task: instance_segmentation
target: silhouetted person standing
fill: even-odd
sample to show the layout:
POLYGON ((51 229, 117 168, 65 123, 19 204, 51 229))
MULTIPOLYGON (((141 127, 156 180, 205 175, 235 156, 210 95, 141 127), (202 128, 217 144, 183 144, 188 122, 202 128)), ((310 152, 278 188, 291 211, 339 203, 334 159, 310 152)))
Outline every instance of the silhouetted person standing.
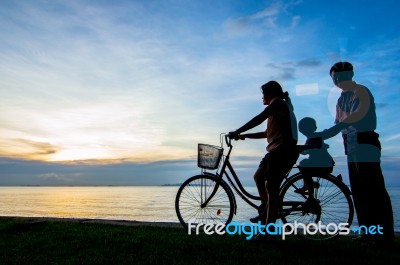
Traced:
POLYGON ((391 201, 386 189, 380 163, 381 153, 381 145, 379 139, 379 135, 375 132, 377 123, 374 100, 373 96, 367 87, 358 84, 352 80, 354 75, 352 63, 346 62, 337 62, 330 70, 330 74, 335 85, 342 90, 341 96, 337 100, 335 126, 318 134, 325 139, 331 137, 342 131, 345 153, 347 154, 348 168, 351 188, 359 225, 368 227, 374 225, 380 225, 383 229, 383 235, 375 234, 364 234, 356 239, 360 241, 388 245, 393 244, 394 240, 393 214, 391 201))

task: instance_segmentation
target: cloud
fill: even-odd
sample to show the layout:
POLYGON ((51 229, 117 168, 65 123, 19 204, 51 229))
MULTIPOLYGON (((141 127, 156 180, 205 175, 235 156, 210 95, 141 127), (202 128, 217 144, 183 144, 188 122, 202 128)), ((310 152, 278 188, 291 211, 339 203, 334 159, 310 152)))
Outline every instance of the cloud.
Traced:
POLYGON ((128 162, 108 164, 71 163, 52 163, 28 160, 5 158, 0 158, 0 164, 2 168, 0 172, 0 186, 31 185, 53 186, 66 185, 84 186, 87 185, 159 185, 175 183, 181 183, 189 177, 199 173, 195 160, 162 161, 150 163, 144 163, 128 162))
POLYGON ((294 16, 292 19, 291 28, 295 28, 299 25, 301 18, 300 16, 294 16))
POLYGON ((389 106, 389 104, 387 103, 377 103, 375 104, 377 108, 385 108, 389 106))
POLYGON ((25 139, 14 139, 14 141, 16 144, 20 144, 27 147, 28 150, 31 149, 37 150, 32 154, 35 155, 48 155, 56 153, 58 151, 57 147, 49 143, 43 142, 38 142, 32 141, 25 139))
POLYGON ((286 81, 290 80, 294 80, 296 77, 295 72, 296 74, 296 70, 292 63, 285 62, 280 64, 274 63, 270 63, 266 64, 266 67, 271 74, 270 78, 272 79, 286 81))
MULTIPOLYGON (((37 177, 37 179, 38 183, 42 182, 43 183, 47 183, 48 186, 50 183, 58 185, 62 185, 63 183, 66 185, 74 183, 74 181, 75 179, 64 175, 58 174, 54 172, 50 172, 50 173, 39 174, 32 177, 37 177)), ((74 174, 77 175, 81 178, 81 174, 74 174)))
POLYGON ((270 78, 274 79, 286 81, 295 80, 300 80, 297 74, 298 72, 303 73, 321 67, 322 63, 319 59, 311 58, 307 59, 295 60, 291 61, 287 61, 279 63, 269 63, 265 66, 268 70, 269 73, 273 73, 270 78))
POLYGON ((298 67, 311 67, 311 68, 315 67, 319 67, 323 64, 322 63, 320 59, 311 58, 307 58, 309 59, 305 59, 295 62, 295 65, 298 67))
POLYGON ((400 139, 400 134, 392 134, 394 135, 389 135, 384 138, 384 141, 395 141, 400 139))
POLYGON ((280 1, 275 1, 267 7, 260 11, 250 15, 243 17, 229 19, 224 23, 223 27, 224 31, 228 36, 233 37, 241 37, 245 36, 249 34, 254 34, 261 36, 269 33, 273 33, 276 31, 280 31, 285 28, 290 29, 296 28, 299 24, 301 17, 297 15, 291 17, 288 13, 288 9, 293 6, 299 4, 300 2, 291 1, 287 3, 280 1))
POLYGON ((56 146, 50 143, 46 142, 35 141, 27 139, 20 139, 0 139, 0 153, 5 154, 11 157, 29 157, 37 159, 43 159, 50 155, 56 154, 60 149, 56 146))
MULTIPOLYGON (((18 159, 4 158, 0 158, 0 164, 2 168, 0 172, 0 186, 31 185, 53 186, 72 185, 78 186, 93 185, 157 185, 181 183, 190 177, 199 173, 197 166, 197 159, 177 160, 169 160, 147 163, 126 162, 109 164, 85 163, 52 163, 18 159)), ((241 180, 244 185, 254 185, 252 176, 260 158, 259 156, 244 156, 236 155, 232 157, 233 164, 241 180)), ((400 185, 398 177, 398 171, 399 157, 382 157, 382 166, 384 173, 387 185, 400 185)), ((345 183, 349 185, 346 159, 343 155, 335 158, 336 164, 334 170, 334 175, 342 174, 345 183)))
POLYGON ((279 14, 282 10, 283 6, 283 3, 281 2, 276 2, 274 3, 273 3, 268 7, 263 10, 258 12, 254 14, 249 16, 250 21, 251 20, 266 19, 273 17, 274 17, 279 14))

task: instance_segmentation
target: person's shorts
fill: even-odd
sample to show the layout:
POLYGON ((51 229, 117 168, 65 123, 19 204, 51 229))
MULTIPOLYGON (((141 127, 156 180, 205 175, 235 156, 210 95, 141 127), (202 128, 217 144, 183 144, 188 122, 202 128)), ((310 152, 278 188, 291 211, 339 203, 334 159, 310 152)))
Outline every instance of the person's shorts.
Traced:
POLYGON ((274 151, 267 153, 260 163, 259 167, 263 168, 266 176, 278 177, 283 178, 286 174, 293 166, 296 162, 299 155, 298 151, 294 150, 277 150, 279 151, 274 151))

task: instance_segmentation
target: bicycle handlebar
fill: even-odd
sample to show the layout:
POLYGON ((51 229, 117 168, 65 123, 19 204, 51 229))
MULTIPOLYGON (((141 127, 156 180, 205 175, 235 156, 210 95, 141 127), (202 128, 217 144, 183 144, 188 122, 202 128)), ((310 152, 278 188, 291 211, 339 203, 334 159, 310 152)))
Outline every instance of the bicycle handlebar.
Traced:
POLYGON ((228 147, 229 147, 233 146, 231 144, 232 139, 229 137, 230 136, 226 134, 224 137, 225 137, 225 141, 228 147))

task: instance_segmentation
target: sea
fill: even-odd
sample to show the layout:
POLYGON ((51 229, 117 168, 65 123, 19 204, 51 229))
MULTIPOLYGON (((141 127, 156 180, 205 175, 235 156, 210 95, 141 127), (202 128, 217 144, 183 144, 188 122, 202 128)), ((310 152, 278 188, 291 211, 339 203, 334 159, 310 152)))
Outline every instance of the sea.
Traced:
MULTIPOLYGON (((78 187, 74 186, 60 187, 26 186, 8 187, 0 187, 0 216, 23 217, 51 217, 62 218, 95 219, 140 221, 151 222, 179 222, 177 218, 174 205, 176 194, 179 188, 178 186, 92 186, 78 187)), ((400 232, 400 187, 389 187, 387 189, 391 198, 394 213, 395 231, 400 232)), ((248 222, 249 217, 253 217, 256 213, 254 209, 246 204, 239 196, 236 196, 238 207, 237 213, 234 217, 234 221, 243 222, 248 222)), ((251 193, 256 195, 256 187, 245 187, 251 193)), ((356 219, 352 225, 358 225, 356 219)))

